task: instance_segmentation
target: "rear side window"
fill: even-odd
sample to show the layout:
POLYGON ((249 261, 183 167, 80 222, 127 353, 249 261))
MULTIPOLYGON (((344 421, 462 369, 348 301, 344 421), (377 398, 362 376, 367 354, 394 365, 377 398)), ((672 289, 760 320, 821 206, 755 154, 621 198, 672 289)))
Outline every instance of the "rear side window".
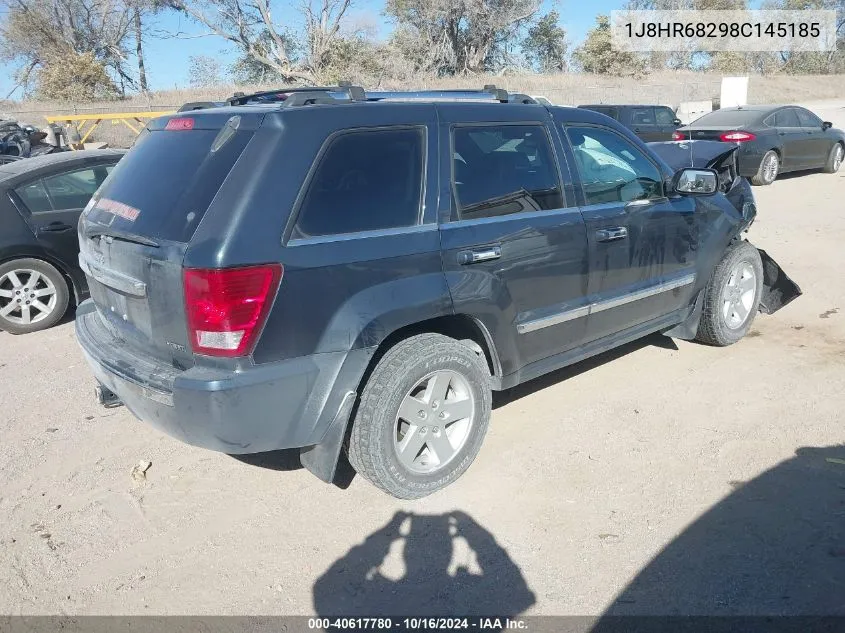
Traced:
POLYGON ((460 219, 470 219, 506 215, 514 213, 556 209, 564 206, 556 166, 545 127, 541 125, 502 125, 498 126, 461 126, 453 129, 453 187, 460 219))
POLYGON ((773 118, 775 127, 801 127, 798 117, 794 109, 789 108, 776 112, 773 118))
POLYGON ((33 213, 79 209, 84 208, 97 189, 104 181, 112 169, 113 165, 102 165, 94 167, 56 175, 41 179, 18 188, 16 192, 29 210, 33 213))
POLYGON ((655 107, 655 119, 658 125, 672 125, 676 119, 676 115, 670 108, 666 107, 655 107))
POLYGON ((635 107, 631 109, 631 123, 635 125, 642 124, 655 124, 654 111, 652 107, 635 107))
POLYGON ((222 184, 253 134, 251 131, 238 131, 236 122, 217 130, 147 131, 140 136, 131 150, 123 157, 99 191, 95 205, 87 211, 87 220, 94 223, 107 224, 115 229, 139 235, 181 242, 189 241, 222 184), (223 144, 214 141, 219 137, 225 137, 223 144))
POLYGON ((17 188, 15 192, 21 199, 28 210, 32 213, 47 212, 53 210, 43 180, 40 179, 36 181, 17 188))
POLYGON ((301 204, 293 234, 293 238, 302 238, 406 227, 419 224, 425 156, 425 127, 350 131, 342 133, 330 139, 313 174, 301 204))

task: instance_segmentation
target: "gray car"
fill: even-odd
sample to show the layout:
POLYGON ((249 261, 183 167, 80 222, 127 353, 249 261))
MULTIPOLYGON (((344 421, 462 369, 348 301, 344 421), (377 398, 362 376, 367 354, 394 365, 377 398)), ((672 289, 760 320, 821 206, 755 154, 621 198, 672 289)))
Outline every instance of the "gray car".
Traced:
POLYGON ((821 169, 828 173, 836 173, 840 168, 845 157, 845 132, 835 128, 807 109, 797 106, 775 106, 753 105, 718 110, 701 117, 689 125, 678 129, 674 136, 675 140, 714 140, 729 143, 735 143, 739 146, 738 157, 741 175, 750 178, 754 185, 769 185, 782 173, 804 170, 821 169))

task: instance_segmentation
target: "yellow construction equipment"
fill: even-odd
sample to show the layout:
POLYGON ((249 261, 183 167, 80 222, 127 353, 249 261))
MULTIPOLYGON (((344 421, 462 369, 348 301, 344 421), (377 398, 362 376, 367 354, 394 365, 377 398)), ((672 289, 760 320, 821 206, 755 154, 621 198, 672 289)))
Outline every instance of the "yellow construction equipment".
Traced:
POLYGON ((146 111, 115 113, 104 113, 44 116, 47 122, 67 125, 76 128, 80 136, 79 140, 70 142, 73 149, 82 149, 86 141, 97 126, 103 121, 111 121, 116 125, 123 122, 136 135, 141 131, 148 120, 163 116, 174 114, 174 110, 168 111, 146 111))

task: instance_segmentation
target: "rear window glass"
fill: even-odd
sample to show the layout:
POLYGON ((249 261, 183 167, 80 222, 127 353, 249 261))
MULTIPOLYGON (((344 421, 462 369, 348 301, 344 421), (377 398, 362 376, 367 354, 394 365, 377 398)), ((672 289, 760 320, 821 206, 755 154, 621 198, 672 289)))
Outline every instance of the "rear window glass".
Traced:
POLYGON ((730 109, 725 110, 718 110, 704 115, 694 122, 695 125, 732 126, 736 126, 748 124, 754 121, 761 113, 753 111, 730 109))
POLYGON ((612 118, 617 119, 618 117, 618 113, 617 109, 613 107, 593 106, 588 106, 585 108, 603 114, 612 118))
POLYGON ((229 124, 221 130, 161 131, 144 132, 102 185, 96 196, 96 202, 87 212, 87 221, 106 224, 117 230, 139 235, 181 242, 189 241, 213 199, 252 135, 252 131, 234 131, 229 124), (218 136, 227 137, 223 143, 215 142, 218 136))
POLYGON ((344 132, 331 140, 317 167, 301 206, 293 237, 302 238, 413 226, 418 223, 420 215, 424 153, 423 127, 344 132))

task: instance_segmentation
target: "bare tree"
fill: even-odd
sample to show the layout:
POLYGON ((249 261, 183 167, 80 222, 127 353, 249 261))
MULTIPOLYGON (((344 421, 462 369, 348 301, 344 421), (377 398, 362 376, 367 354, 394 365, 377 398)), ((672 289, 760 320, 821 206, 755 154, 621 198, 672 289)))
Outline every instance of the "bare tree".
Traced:
POLYGON ((536 14, 541 4, 540 0, 387 0, 386 13, 393 18, 397 25, 394 44, 420 66, 420 70, 451 74, 483 72, 494 69, 496 56, 536 14))
POLYGON ((300 7, 305 23, 303 38, 306 43, 306 54, 302 60, 295 59, 294 52, 295 40, 290 37, 290 25, 281 25, 274 20, 270 0, 169 0, 173 6, 209 29, 209 34, 218 36, 232 43, 248 58, 268 68, 284 82, 313 82, 318 81, 330 48, 340 36, 340 28, 352 0, 304 0, 300 7))

